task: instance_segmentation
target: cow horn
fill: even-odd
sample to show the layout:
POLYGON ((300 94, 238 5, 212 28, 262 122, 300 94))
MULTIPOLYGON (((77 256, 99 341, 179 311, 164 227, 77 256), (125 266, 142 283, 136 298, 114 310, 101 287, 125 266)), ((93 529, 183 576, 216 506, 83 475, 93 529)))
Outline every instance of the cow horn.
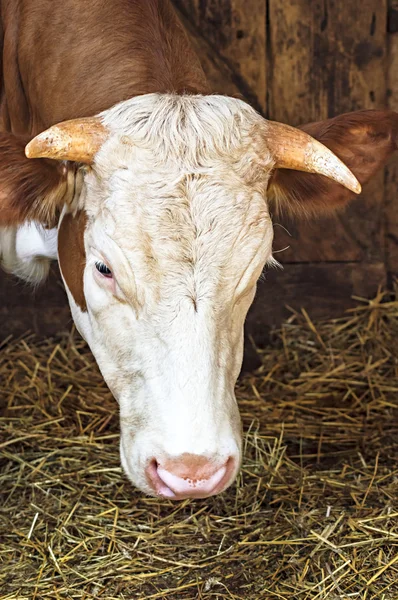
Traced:
POLYGON ((25 149, 25 153, 28 158, 47 158, 57 160, 62 160, 79 162, 87 164, 93 164, 94 157, 105 141, 109 132, 98 117, 87 118, 77 119, 62 122, 51 127, 38 135, 29 142, 25 149))
POLYGON ((303 131, 278 122, 267 121, 265 134, 262 138, 275 161, 275 168, 281 168, 299 170, 323 175, 341 184, 356 194, 361 193, 361 186, 357 179, 344 163, 327 147, 303 131))

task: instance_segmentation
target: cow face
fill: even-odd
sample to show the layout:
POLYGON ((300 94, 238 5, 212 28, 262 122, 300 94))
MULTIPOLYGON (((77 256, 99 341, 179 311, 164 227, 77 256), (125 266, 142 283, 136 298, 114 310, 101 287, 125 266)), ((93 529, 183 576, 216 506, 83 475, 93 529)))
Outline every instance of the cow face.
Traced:
POLYGON ((140 99, 123 105, 104 115, 110 134, 86 175, 77 213, 64 215, 59 231, 59 260, 75 323, 90 346, 104 377, 120 405, 122 465, 132 481, 145 492, 173 497, 206 496, 220 491, 232 482, 240 463, 241 425, 233 388, 242 363, 244 319, 255 294, 256 283, 267 261, 272 262, 272 224, 264 198, 269 172, 252 167, 241 131, 233 121, 238 117, 227 104, 204 107, 208 123, 200 123, 200 103, 191 101, 187 104, 166 101, 160 110, 154 97, 152 106, 140 99))
MULTIPOLYGON (((63 202, 58 244, 59 261, 75 324, 88 343, 108 384, 120 406, 122 464, 129 478, 145 493, 175 498, 204 497, 220 492, 233 482, 241 457, 241 426, 234 390, 242 359, 244 320, 255 293, 256 283, 266 263, 272 263, 272 225, 268 206, 282 205, 309 212, 319 206, 342 205, 350 196, 349 190, 359 192, 359 182, 329 149, 302 132, 267 122, 243 102, 225 97, 149 95, 124 102, 98 117, 49 130, 29 144, 26 154, 89 163, 76 192, 63 202)), ((346 159, 365 182, 393 149, 397 117, 385 112, 382 119, 364 113, 310 126, 311 133, 346 159)))

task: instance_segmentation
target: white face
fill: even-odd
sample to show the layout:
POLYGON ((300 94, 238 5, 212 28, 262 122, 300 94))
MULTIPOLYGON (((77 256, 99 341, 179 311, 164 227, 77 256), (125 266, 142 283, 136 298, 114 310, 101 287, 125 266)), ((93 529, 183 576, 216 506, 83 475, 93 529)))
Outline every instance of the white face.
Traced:
POLYGON ((147 123, 139 119, 139 99, 126 103, 129 109, 108 111, 108 126, 115 131, 97 155, 94 169, 86 175, 82 201, 87 218, 84 240, 85 249, 84 292, 87 310, 82 312, 69 291, 70 304, 76 325, 89 344, 105 379, 120 406, 122 464, 131 481, 146 493, 176 498, 208 496, 223 490, 233 481, 239 467, 241 455, 241 424, 233 389, 242 363, 244 320, 254 297, 257 281, 266 262, 272 260, 272 225, 264 198, 267 176, 263 171, 260 177, 249 159, 245 159, 246 145, 234 129, 241 103, 227 98, 228 106, 210 106, 215 125, 204 124, 205 130, 217 135, 217 126, 224 131, 224 149, 193 133, 189 125, 200 114, 199 100, 191 101, 183 116, 179 105, 179 121, 154 128, 151 118, 162 122, 155 105, 147 107, 147 123))

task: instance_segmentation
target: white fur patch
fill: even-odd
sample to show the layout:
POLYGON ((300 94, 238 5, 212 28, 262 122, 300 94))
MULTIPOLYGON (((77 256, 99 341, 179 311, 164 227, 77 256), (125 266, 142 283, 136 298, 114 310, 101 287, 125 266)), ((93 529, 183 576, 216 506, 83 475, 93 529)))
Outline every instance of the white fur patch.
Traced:
POLYGON ((48 230, 37 223, 31 222, 18 227, 1 228, 0 233, 0 261, 3 268, 30 283, 34 285, 39 284, 47 277, 51 261, 57 259, 57 229, 48 230))

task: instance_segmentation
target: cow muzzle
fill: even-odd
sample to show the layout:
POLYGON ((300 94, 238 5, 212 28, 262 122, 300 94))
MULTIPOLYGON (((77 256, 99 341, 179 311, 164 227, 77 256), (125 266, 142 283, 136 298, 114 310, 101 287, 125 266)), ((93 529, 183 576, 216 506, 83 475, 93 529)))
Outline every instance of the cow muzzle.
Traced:
POLYGON ((146 494, 177 500, 189 498, 205 498, 223 492, 234 480, 240 467, 242 450, 242 433, 239 412, 236 402, 232 396, 221 403, 205 401, 201 404, 184 402, 179 403, 168 401, 166 411, 163 403, 157 405, 158 410, 145 419, 138 414, 133 415, 129 405, 121 403, 121 428, 120 453, 122 466, 127 476, 133 484, 146 494))
POLYGON ((176 458, 151 459, 146 469, 146 478, 150 487, 156 495, 176 500, 181 500, 189 498, 205 498, 222 492, 234 479, 238 465, 238 457, 232 456, 222 459, 186 453, 176 458))

